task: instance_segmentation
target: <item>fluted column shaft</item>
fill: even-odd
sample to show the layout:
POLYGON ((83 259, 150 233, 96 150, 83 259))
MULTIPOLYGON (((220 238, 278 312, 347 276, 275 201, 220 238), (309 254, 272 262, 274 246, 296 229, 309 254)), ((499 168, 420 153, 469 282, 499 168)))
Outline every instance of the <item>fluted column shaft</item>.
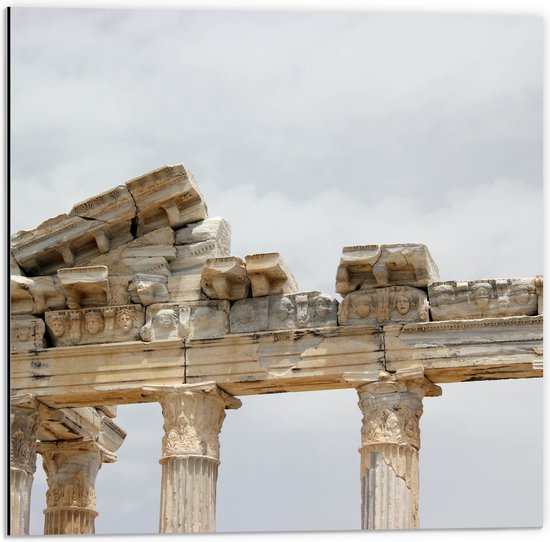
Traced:
POLYGON ((12 401, 10 412, 10 534, 14 536, 29 535, 31 491, 34 473, 36 469, 36 445, 37 433, 40 421, 40 417, 37 405, 32 399, 28 398, 24 403, 12 401))
POLYGON ((102 453, 96 442, 92 439, 83 439, 75 441, 61 441, 40 443, 37 450, 43 457, 43 465, 47 476, 48 490, 46 496, 47 507, 44 511, 45 517, 44 534, 95 534, 95 518, 98 514, 96 510, 95 480, 102 463, 102 453))
POLYGON ((361 436, 361 489, 362 493, 361 516, 361 529, 413 529, 419 527, 418 501, 419 493, 419 465, 420 431, 419 423, 423 410, 422 401, 428 391, 431 395, 439 395, 441 390, 419 375, 401 379, 383 372, 379 381, 366 384, 358 387, 359 406, 363 414, 361 436))
POLYGON ((225 408, 238 408, 241 402, 220 390, 215 384, 199 385, 184 385, 165 389, 159 399, 164 416, 162 454, 160 461, 162 468, 162 480, 159 531, 163 533, 204 532, 215 532, 216 488, 220 452, 219 447, 219 435, 225 415, 225 408))

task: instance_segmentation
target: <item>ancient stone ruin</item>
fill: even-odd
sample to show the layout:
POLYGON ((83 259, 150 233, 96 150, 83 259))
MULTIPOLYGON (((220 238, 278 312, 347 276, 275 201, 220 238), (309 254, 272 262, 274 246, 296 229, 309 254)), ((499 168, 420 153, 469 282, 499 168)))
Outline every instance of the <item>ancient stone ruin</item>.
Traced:
POLYGON ((75 205, 71 211, 11 237, 11 535, 28 535, 31 489, 37 453, 41 453, 48 484, 44 534, 92 534, 96 515, 95 481, 102 464, 114 462, 126 433, 114 423, 117 404, 160 402, 163 414, 162 471, 159 529, 161 533, 215 531, 216 483, 220 455, 219 436, 227 410, 241 407, 240 395, 356 387, 362 414, 360 487, 362 529, 406 529, 418 527, 419 425, 424 397, 439 397, 442 382, 542 377, 542 277, 440 282, 436 264, 423 244, 345 246, 336 272, 336 291, 343 301, 318 291, 302 292, 280 253, 231 256, 229 224, 221 218, 210 218, 194 177, 183 165, 162 167, 75 205))

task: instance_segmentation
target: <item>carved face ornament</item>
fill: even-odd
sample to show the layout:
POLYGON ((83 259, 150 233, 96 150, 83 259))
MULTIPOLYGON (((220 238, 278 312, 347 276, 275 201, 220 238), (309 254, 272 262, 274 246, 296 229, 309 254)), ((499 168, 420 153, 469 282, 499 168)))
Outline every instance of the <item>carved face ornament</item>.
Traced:
POLYGON ((402 294, 399 294, 396 299, 396 308, 400 315, 405 315, 410 311, 411 303, 409 299, 406 295, 402 294))
POLYGON ((56 318, 52 320, 50 324, 50 328, 52 332, 56 337, 62 337, 66 330, 65 321, 61 318, 56 318))
POLYGON ((122 310, 117 313, 116 320, 118 324, 122 329, 123 331, 127 332, 131 330, 133 326, 133 316, 129 310, 122 310))
POLYGON ((490 284, 484 283, 480 283, 472 286, 472 294, 474 301, 478 306, 483 308, 488 306, 490 302, 490 296, 491 288, 490 284))
POLYGON ((170 309, 164 309, 159 311, 156 315, 154 319, 156 324, 162 328, 169 328, 173 327, 176 323, 177 319, 174 311, 170 309))
POLYGON ((88 332, 93 335, 97 334, 102 329, 103 325, 103 321, 102 317, 99 313, 95 312, 88 312, 85 317, 86 328, 88 332))
POLYGON ((330 304, 331 306, 330 300, 324 297, 321 297, 316 300, 315 305, 315 313, 318 318, 324 319, 328 314, 330 310, 330 304))
POLYGON ((528 303, 531 293, 527 285, 519 284, 512 287, 510 295, 510 299, 515 303, 520 304, 524 304, 528 303))

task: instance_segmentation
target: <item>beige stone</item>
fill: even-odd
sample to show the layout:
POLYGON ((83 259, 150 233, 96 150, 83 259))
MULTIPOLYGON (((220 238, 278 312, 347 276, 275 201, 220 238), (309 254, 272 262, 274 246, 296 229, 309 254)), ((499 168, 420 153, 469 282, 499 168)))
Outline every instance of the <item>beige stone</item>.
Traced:
POLYGON ((176 246, 177 254, 176 258, 170 263, 171 270, 173 275, 201 275, 204 264, 209 258, 226 255, 220 249, 215 240, 208 240, 186 245, 176 246))
POLYGON ((244 261, 240 258, 236 257, 221 257, 219 258, 210 258, 205 261, 205 265, 202 270, 201 281, 201 288, 210 299, 222 299, 232 301, 240 300, 249 297, 251 288, 244 261))
POLYGON ((57 277, 30 277, 11 275, 11 311, 13 315, 26 314, 40 315, 49 310, 53 310, 65 308, 66 302, 66 295, 57 277))
POLYGON ((106 305, 110 304, 111 300, 111 296, 110 287, 108 279, 108 270, 106 266, 89 266, 89 267, 67 268, 58 269, 57 274, 60 282, 66 294, 66 304, 69 309, 77 309, 83 307, 106 305))
POLYGON ((428 288, 431 316, 434 321, 459 319, 488 318, 498 316, 508 317, 509 316, 536 315, 538 311, 538 302, 535 285, 535 279, 491 279, 463 282, 452 281, 431 283, 428 288))
POLYGON ((245 256, 245 262, 247 274, 251 283, 252 295, 256 297, 271 295, 296 293, 298 290, 298 286, 294 277, 291 271, 279 253, 262 253, 245 256))
POLYGON ((141 328, 140 333, 141 339, 146 342, 184 338, 188 337, 190 330, 190 321, 191 313, 190 308, 187 304, 182 306, 172 303, 166 304, 156 304, 150 305, 147 309, 145 325, 141 328))
POLYGON ((402 323, 429 320, 429 307, 426 292, 420 289, 404 286, 388 287, 359 290, 345 296, 339 307, 338 318, 339 325, 385 325, 389 323, 402 323))
POLYGON ((206 241, 215 241, 220 256, 228 256, 231 251, 231 228, 228 222, 220 217, 213 217, 183 227, 176 232, 175 241, 175 245, 185 245, 198 243, 206 241))
POLYGON ((198 300, 206 300, 207 298, 201 288, 201 275, 199 271, 198 273, 186 275, 174 276, 168 278, 168 285, 169 297, 171 302, 180 303, 198 300))
POLYGON ((190 223, 199 221, 207 218, 207 208, 194 178, 184 165, 176 165, 174 166, 164 166, 146 174, 135 178, 125 183, 136 204, 137 210, 137 232, 138 236, 164 226, 169 225, 176 229, 190 223))
POLYGON ((168 280, 166 276, 141 273, 136 273, 131 284, 129 285, 128 289, 132 302, 141 304, 145 307, 155 303, 166 303, 170 300, 168 288, 168 280))
POLYGON ((230 302, 222 300, 206 300, 202 301, 193 301, 186 303, 190 308, 190 326, 189 339, 206 339, 218 337, 222 337, 229 333, 229 318, 230 302))
POLYGON ((356 290, 372 287, 387 286, 404 286, 425 287, 430 283, 439 279, 439 273, 437 267, 425 245, 408 243, 410 244, 344 246, 336 277, 336 292, 344 296, 356 290))
MULTIPOLYGON (((133 199, 125 186, 119 185, 98 195, 78 203, 74 205, 69 215, 111 223, 116 223, 125 222, 134 218, 136 213, 135 207, 133 199)), ((102 252, 107 252, 109 248, 107 245, 107 250, 102 252)))
POLYGON ((11 330, 10 343, 12 352, 19 352, 34 351, 40 349, 46 348, 45 331, 45 325, 43 319, 29 316, 13 316, 11 319, 11 330))

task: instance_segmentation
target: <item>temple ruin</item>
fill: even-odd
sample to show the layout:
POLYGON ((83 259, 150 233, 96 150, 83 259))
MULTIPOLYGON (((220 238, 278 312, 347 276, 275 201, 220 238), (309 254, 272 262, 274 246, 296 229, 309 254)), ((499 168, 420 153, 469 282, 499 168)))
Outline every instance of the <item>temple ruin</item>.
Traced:
POLYGON ((93 534, 96 514, 95 482, 103 463, 113 463, 126 434, 115 422, 118 404, 159 402, 163 413, 162 471, 159 533, 215 531, 216 485, 220 453, 219 436, 227 410, 238 409, 249 394, 356 388, 362 419, 358 489, 362 496, 362 529, 410 529, 418 527, 420 423, 424 398, 441 396, 441 383, 542 377, 543 277, 440 281, 437 266, 424 244, 344 246, 336 272, 336 291, 343 299, 318 291, 302 292, 280 253, 231 256, 231 229, 225 219, 208 217, 207 208, 194 177, 183 164, 159 168, 75 205, 69 212, 50 219, 30 231, 21 231, 11 237, 11 350, 10 373, 11 405, 11 498, 10 535, 28 535, 31 492, 37 452, 42 455, 47 482, 44 534, 93 534))

